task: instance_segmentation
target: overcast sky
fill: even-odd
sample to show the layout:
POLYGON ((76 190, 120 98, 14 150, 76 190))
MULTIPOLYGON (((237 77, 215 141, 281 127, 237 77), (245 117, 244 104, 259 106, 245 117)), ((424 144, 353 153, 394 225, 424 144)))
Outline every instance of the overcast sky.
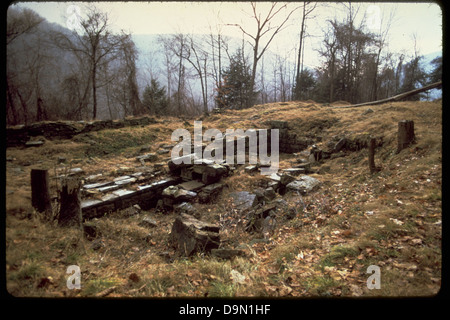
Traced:
MULTIPOLYGON (((122 29, 133 34, 196 33, 209 33, 210 26, 220 25, 224 34, 241 38, 242 34, 236 27, 226 26, 226 24, 238 23, 251 32, 255 27, 255 21, 250 17, 251 9, 250 3, 246 2, 151 2, 94 2, 97 7, 109 13, 110 19, 117 31, 122 29)), ((359 6, 358 16, 360 20, 365 14, 373 27, 380 26, 377 22, 379 17, 385 21, 391 12, 395 12, 394 21, 390 30, 389 51, 413 54, 413 34, 416 34, 418 54, 426 54, 442 50, 442 15, 440 7, 432 2, 416 3, 370 3, 366 2, 362 3, 351 2, 355 9, 359 6)), ((304 62, 308 65, 317 65, 318 54, 314 49, 319 49, 324 29, 327 27, 326 20, 331 19, 335 16, 343 18, 346 13, 342 4, 330 3, 326 5, 322 3, 314 12, 314 18, 308 21, 307 30, 310 35, 306 43, 307 48, 304 62)), ((83 4, 79 2, 18 2, 20 6, 31 8, 50 22, 58 23, 66 27, 70 26, 70 17, 74 15, 73 5, 78 8, 83 17, 83 4)), ((273 51, 284 52, 294 49, 298 39, 301 10, 297 10, 293 15, 289 26, 274 41, 269 48, 273 51)), ((269 3, 258 3, 257 8, 266 13, 269 3)), ((301 4, 292 2, 287 6, 292 9, 301 4)))

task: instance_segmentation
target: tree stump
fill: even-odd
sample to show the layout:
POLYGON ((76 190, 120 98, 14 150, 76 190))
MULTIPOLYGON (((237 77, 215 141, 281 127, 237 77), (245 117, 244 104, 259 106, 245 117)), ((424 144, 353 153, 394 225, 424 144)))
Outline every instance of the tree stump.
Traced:
POLYGON ((376 139, 371 137, 369 143, 369 154, 368 156, 370 173, 374 173, 378 171, 379 171, 375 164, 374 158, 375 154, 376 139))
POLYGON ((397 153, 398 153, 402 150, 410 145, 410 144, 415 142, 414 123, 412 120, 403 120, 399 122, 398 123, 398 144, 397 153))
POLYGON ((81 182, 79 178, 73 177, 69 177, 64 180, 62 185, 62 189, 60 193, 60 208, 58 222, 59 226, 75 226, 82 227, 82 216, 80 194, 81 182))
POLYGON ((31 178, 32 200, 32 206, 39 212, 44 213, 47 219, 51 218, 52 213, 52 209, 50 197, 49 186, 48 170, 44 169, 31 169, 31 178))

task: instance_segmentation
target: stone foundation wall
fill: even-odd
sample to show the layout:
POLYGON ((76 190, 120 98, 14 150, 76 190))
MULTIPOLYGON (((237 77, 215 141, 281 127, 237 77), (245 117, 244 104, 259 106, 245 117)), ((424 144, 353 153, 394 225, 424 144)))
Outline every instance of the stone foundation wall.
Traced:
POLYGON ((297 137, 296 133, 289 132, 288 121, 274 120, 269 121, 270 129, 279 129, 279 151, 283 153, 294 153, 299 152, 305 149, 314 142, 310 139, 302 137, 297 137))
POLYGON ((24 125, 12 127, 6 129, 6 147, 14 147, 23 146, 31 137, 42 136, 49 140, 62 139, 70 139, 78 134, 107 129, 113 129, 131 126, 147 125, 158 122, 154 118, 146 116, 138 118, 115 120, 102 120, 87 122, 83 121, 75 122, 71 121, 45 122, 36 123, 25 126, 24 125))
POLYGON ((181 180, 180 178, 169 178, 144 186, 140 186, 137 191, 121 189, 113 192, 108 199, 102 200, 86 200, 81 202, 82 214, 84 220, 85 220, 103 216, 107 213, 112 211, 124 209, 137 204, 143 209, 146 210, 152 207, 156 206, 157 201, 161 199, 162 191, 167 187, 178 184, 181 180))

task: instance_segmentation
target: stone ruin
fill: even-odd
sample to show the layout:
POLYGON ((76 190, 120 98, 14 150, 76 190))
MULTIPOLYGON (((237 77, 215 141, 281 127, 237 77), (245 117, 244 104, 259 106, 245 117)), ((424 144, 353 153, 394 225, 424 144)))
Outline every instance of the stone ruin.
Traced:
MULTIPOLYGON (((204 159, 197 163, 194 145, 190 146, 191 154, 185 155, 177 159, 168 159, 166 163, 156 163, 159 155, 168 154, 175 145, 162 145, 156 153, 146 153, 135 158, 147 169, 146 161, 153 163, 153 170, 140 172, 131 171, 110 181, 98 181, 102 175, 88 177, 89 183, 83 185, 81 189, 83 195, 93 194, 96 198, 80 201, 83 220, 99 217, 113 211, 125 209, 133 206, 145 210, 152 208, 165 212, 175 212, 176 216, 170 237, 170 243, 180 254, 189 256, 197 252, 209 252, 221 257, 228 256, 233 252, 239 256, 243 252, 220 248, 219 224, 211 224, 199 220, 200 216, 190 203, 194 201, 201 203, 210 203, 222 192, 224 185, 221 181, 223 177, 231 175, 236 168, 225 163, 204 159), (162 168, 167 165, 169 175, 164 175, 162 168)), ((248 232, 259 232, 266 235, 273 228, 277 209, 276 201, 277 193, 283 195, 289 191, 304 195, 317 189, 322 182, 306 174, 312 173, 311 164, 330 157, 337 156, 345 150, 358 150, 365 147, 365 137, 352 140, 344 136, 329 142, 323 150, 316 147, 311 139, 299 137, 290 132, 287 121, 273 120, 269 122, 270 129, 279 129, 279 151, 283 153, 293 153, 298 156, 297 163, 291 168, 281 170, 268 176, 267 188, 252 193, 244 191, 232 193, 230 197, 238 211, 245 212, 249 221, 245 228, 248 232)), ((233 147, 236 157, 238 141, 244 139, 246 155, 249 155, 249 136, 237 136, 235 140, 223 143, 223 154, 226 155, 227 144, 234 143, 233 147)), ((251 175, 258 172, 263 165, 258 163, 246 165, 243 171, 251 175)), ((79 167, 69 170, 68 175, 78 175, 83 173, 79 167)), ((267 130, 266 150, 271 150, 270 141, 270 130, 267 130)), ((141 222, 155 226, 154 222, 141 222)), ((201 150, 205 150, 206 145, 202 143, 201 150)), ((259 139, 259 130, 254 130, 259 139)), ((147 149, 140 151, 151 151, 147 149)))

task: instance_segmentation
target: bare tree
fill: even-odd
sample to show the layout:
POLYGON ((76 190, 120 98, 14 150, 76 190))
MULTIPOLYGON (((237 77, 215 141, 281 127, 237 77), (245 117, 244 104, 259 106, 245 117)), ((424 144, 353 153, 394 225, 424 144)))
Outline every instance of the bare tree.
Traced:
MULTIPOLYGON (((35 31, 40 24, 45 20, 33 11, 29 9, 14 8, 10 7, 7 12, 6 39, 8 55, 6 67, 7 71, 6 78, 7 108, 7 117, 8 123, 17 124, 22 120, 27 124, 29 114, 28 101, 32 96, 34 86, 30 83, 29 78, 25 79, 20 76, 23 72, 30 73, 30 68, 22 69, 23 62, 16 60, 18 53, 11 48, 12 44, 26 34, 30 34, 35 31), (19 111, 16 103, 18 99, 21 106, 22 112, 19 111)), ((27 54, 26 64, 31 64, 31 66, 35 66, 36 59, 32 56, 27 55, 30 53, 28 50, 23 52, 27 54)))
POLYGON ((262 16, 260 12, 258 12, 256 2, 251 2, 252 12, 252 17, 256 23, 256 33, 252 34, 246 30, 239 24, 230 24, 228 25, 237 27, 252 41, 248 41, 253 50, 253 61, 251 83, 254 88, 255 84, 255 81, 258 62, 266 51, 275 36, 281 32, 285 27, 287 21, 289 20, 291 16, 300 6, 288 11, 287 4, 280 5, 276 2, 272 3, 268 13, 262 16), (276 25, 272 24, 274 18, 278 17, 281 13, 287 11, 287 13, 283 19, 276 25), (262 42, 263 39, 268 39, 263 46, 262 42))
POLYGON ((386 22, 385 17, 381 17, 380 28, 375 34, 376 36, 374 42, 376 49, 375 67, 376 67, 373 77, 372 87, 372 91, 371 100, 376 101, 378 98, 378 90, 379 86, 378 79, 379 74, 378 73, 378 69, 381 63, 381 54, 384 48, 386 47, 390 29, 396 14, 395 10, 391 10, 386 22))
POLYGON ((97 119, 97 91, 98 87, 97 78, 98 67, 107 60, 113 60, 123 42, 122 36, 113 34, 110 30, 110 25, 108 15, 100 11, 95 6, 91 6, 87 8, 87 17, 80 22, 82 32, 73 31, 70 36, 62 32, 58 33, 55 38, 55 42, 59 47, 81 55, 85 57, 85 61, 89 64, 92 90, 93 105, 92 114, 93 119, 97 119))
POLYGON ((305 2, 303 3, 302 14, 301 27, 299 37, 299 47, 297 56, 296 75, 296 82, 298 82, 300 78, 300 73, 301 73, 303 69, 302 56, 304 49, 304 42, 306 31, 306 20, 311 17, 310 16, 312 12, 316 9, 317 5, 317 3, 311 4, 311 2, 305 2))
POLYGON ((202 48, 199 44, 194 41, 194 35, 189 35, 185 44, 186 46, 182 51, 183 55, 182 57, 188 61, 192 66, 195 70, 200 80, 202 94, 203 108, 203 113, 208 113, 207 83, 207 70, 208 56, 208 52, 202 48))
POLYGON ((7 16, 6 44, 8 45, 16 39, 22 35, 31 32, 36 29, 36 27, 44 21, 44 18, 40 17, 37 13, 32 10, 27 8, 17 9, 13 9, 9 8, 7 16))

